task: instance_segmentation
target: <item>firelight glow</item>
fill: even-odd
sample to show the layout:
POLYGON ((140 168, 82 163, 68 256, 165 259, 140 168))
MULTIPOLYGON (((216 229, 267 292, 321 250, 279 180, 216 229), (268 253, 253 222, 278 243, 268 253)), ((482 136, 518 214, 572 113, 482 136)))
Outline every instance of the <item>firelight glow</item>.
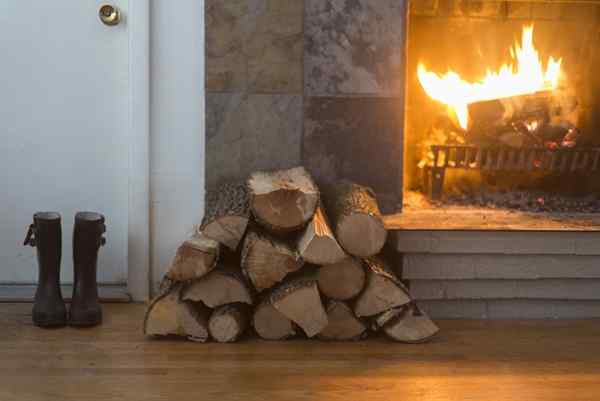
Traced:
POLYGON ((521 44, 517 43, 509 51, 514 62, 502 65, 498 71, 492 71, 488 69, 484 78, 477 82, 468 82, 462 79, 459 74, 450 69, 444 76, 430 71, 420 62, 418 69, 418 77, 421 84, 428 96, 448 106, 450 115, 455 117, 461 127, 466 130, 468 126, 468 105, 473 102, 496 99, 533 93, 544 90, 551 90, 556 89, 560 75, 562 59, 556 59, 549 57, 545 71, 533 41, 533 25, 523 27, 521 44))

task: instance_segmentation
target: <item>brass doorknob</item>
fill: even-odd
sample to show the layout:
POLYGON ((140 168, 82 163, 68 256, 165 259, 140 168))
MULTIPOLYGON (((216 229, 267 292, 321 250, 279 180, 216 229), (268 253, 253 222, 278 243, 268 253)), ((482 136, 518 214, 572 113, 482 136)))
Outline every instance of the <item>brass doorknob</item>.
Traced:
POLYGON ((105 4, 100 7, 99 12, 99 17, 102 22, 106 25, 111 26, 118 25, 121 19, 120 12, 118 8, 112 5, 105 4))

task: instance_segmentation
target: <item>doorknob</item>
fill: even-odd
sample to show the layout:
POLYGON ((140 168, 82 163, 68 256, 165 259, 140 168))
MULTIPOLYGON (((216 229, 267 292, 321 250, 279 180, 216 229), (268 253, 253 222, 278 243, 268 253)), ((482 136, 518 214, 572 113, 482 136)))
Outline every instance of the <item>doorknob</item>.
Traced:
POLYGON ((111 26, 118 25, 121 19, 120 12, 118 8, 112 5, 105 4, 100 7, 99 12, 99 17, 102 22, 106 25, 111 26))

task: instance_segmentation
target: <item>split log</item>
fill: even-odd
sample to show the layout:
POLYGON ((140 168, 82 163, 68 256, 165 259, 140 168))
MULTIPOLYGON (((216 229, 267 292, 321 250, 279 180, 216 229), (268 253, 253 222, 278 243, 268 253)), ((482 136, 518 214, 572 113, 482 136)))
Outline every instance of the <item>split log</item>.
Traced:
POLYGON ((365 288, 356 301, 354 308, 355 313, 357 317, 369 316, 373 316, 390 309, 407 304, 411 301, 408 292, 404 286, 387 265, 383 259, 379 257, 373 257, 364 260, 367 270, 367 280, 365 288))
POLYGON ((348 181, 341 181, 327 191, 325 205, 331 216, 335 234, 338 241, 344 250, 351 255, 362 257, 368 257, 379 253, 385 243, 387 236, 375 195, 371 189, 348 181))
POLYGON ((257 221, 271 231, 280 232, 288 232, 296 230, 304 226, 312 217, 315 212, 319 199, 319 192, 308 172, 302 166, 290 169, 272 172, 257 172, 252 174, 248 181, 248 186, 250 190, 250 202, 251 210, 257 221))
POLYGON ((199 230, 204 233, 207 237, 217 241, 232 250, 236 250, 246 230, 250 218, 249 197, 248 190, 245 182, 226 182, 215 189, 207 191, 206 202, 205 215, 199 230))
POLYGON ((215 341, 223 343, 234 342, 238 340, 244 333, 249 324, 250 311, 248 305, 238 303, 236 304, 230 304, 221 306, 214 310, 209 320, 208 326, 210 335, 215 341))
POLYGON ((383 326, 383 330, 386 335, 395 341, 407 343, 419 343, 426 342, 439 332, 439 328, 425 313, 420 310, 416 304, 412 303, 403 307, 400 313, 383 326))
POLYGON ((191 301, 200 302, 211 308, 215 308, 225 304, 236 303, 241 303, 252 304, 253 300, 252 293, 248 283, 238 267, 229 264, 220 266, 201 279, 195 281, 183 289, 182 294, 182 299, 191 301))
POLYGON ((189 302, 180 301, 180 292, 181 286, 173 286, 170 291, 162 293, 153 300, 148 307, 144 321, 144 335, 165 336, 169 335, 184 336, 193 341, 205 342, 209 339, 208 326, 208 321, 210 314, 210 310, 205 305, 189 302))
POLYGON ((244 273, 251 281, 255 289, 259 292, 272 287, 283 280, 286 275, 300 269, 303 263, 298 253, 284 242, 276 239, 269 235, 255 231, 249 231, 244 241, 242 253, 241 264, 244 273))
POLYGON ((313 337, 324 329, 328 323, 327 314, 323 306, 318 289, 315 274, 306 274, 302 276, 285 282, 272 292, 271 297, 271 302, 276 309, 299 326, 305 332, 308 337, 313 337))
POLYGON ((349 257, 336 264, 323 266, 319 269, 318 276, 318 285, 321 292, 329 298, 342 301, 349 300, 357 296, 364 289, 366 276, 362 263, 359 259, 349 257))
POLYGON ((322 207, 318 207, 312 219, 300 238, 298 242, 298 250, 303 259, 307 262, 318 265, 326 265, 339 262, 347 256, 338 243, 333 233, 330 228, 326 215, 322 207))
POLYGON ((187 240, 179 247, 167 274, 167 278, 173 281, 185 281, 202 277, 215 268, 219 258, 219 243, 200 234, 193 237, 187 240))
POLYGON ((329 324, 318 334, 318 338, 325 340, 354 340, 362 338, 366 333, 367 326, 355 316, 351 308, 346 303, 338 301, 332 300, 327 303, 326 310, 329 324))
POLYGON ((271 303, 270 296, 267 296, 259 303, 255 309, 253 317, 253 326, 257 334, 262 338, 266 340, 283 340, 295 336, 296 332, 293 322, 276 309, 271 303))

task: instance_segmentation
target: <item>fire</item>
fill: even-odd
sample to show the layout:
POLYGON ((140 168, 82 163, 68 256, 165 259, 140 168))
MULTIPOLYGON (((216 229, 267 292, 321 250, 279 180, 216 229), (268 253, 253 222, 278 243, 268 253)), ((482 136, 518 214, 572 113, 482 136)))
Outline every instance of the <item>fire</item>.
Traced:
POLYGON ((454 117, 463 129, 467 129, 469 120, 467 107, 470 103, 533 93, 544 90, 554 90, 557 86, 561 71, 562 60, 549 57, 545 70, 533 42, 533 25, 523 27, 521 43, 515 43, 514 48, 509 49, 513 63, 502 65, 498 71, 492 71, 488 69, 484 78, 477 82, 468 82, 462 79, 458 73, 450 70, 443 76, 427 70, 421 62, 418 67, 418 78, 426 93, 432 98, 448 106, 450 115, 454 117))

